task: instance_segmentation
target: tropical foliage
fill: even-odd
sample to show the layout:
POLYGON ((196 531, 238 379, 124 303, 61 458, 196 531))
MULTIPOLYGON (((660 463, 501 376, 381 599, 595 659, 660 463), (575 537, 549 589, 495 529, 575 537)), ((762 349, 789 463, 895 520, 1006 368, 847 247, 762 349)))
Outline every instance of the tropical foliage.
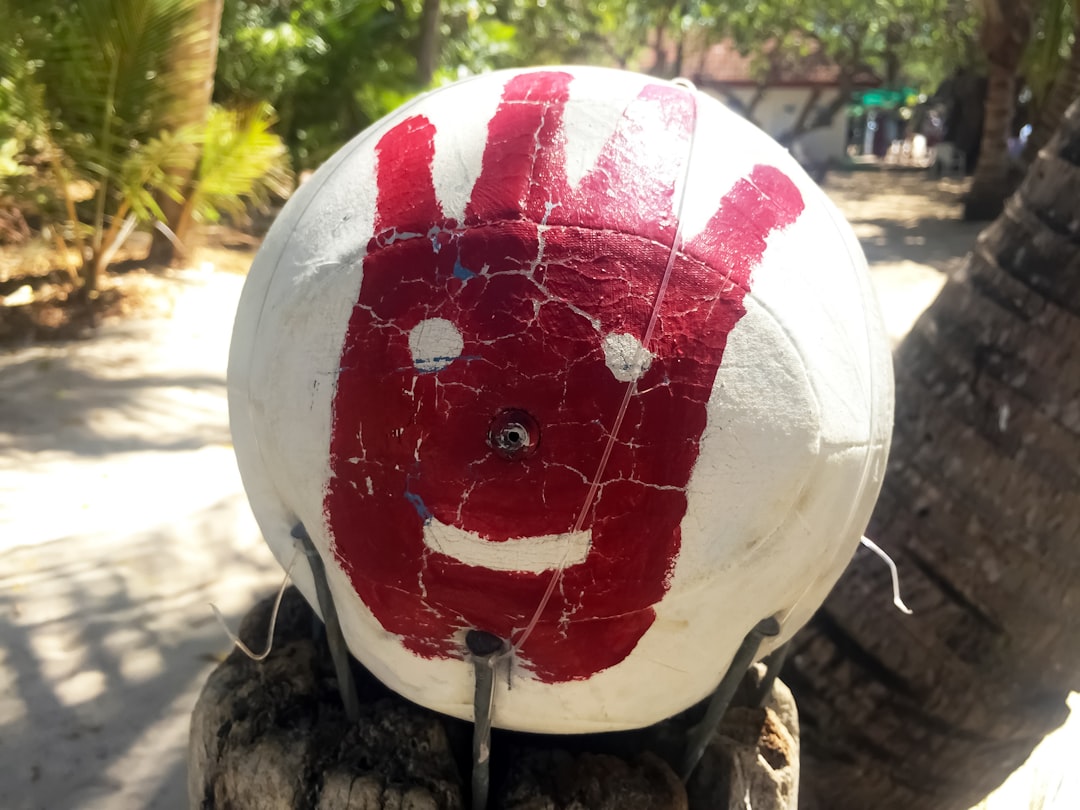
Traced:
MULTIPOLYGON (((746 54, 753 56, 764 84, 776 59, 816 50, 841 66, 846 77, 868 69, 896 84, 931 89, 955 67, 977 62, 977 16, 967 0, 817 0, 796 4, 774 0, 444 0, 438 5, 438 54, 432 83, 438 84, 471 73, 523 64, 588 63, 647 68, 657 73, 675 75, 682 52, 728 37, 746 54)), ((303 0, 293 3, 267 3, 256 0, 232 0, 225 4, 215 95, 224 104, 263 98, 279 111, 282 132, 297 167, 315 166, 345 140, 428 84, 421 76, 422 28, 426 4, 423 0, 303 0)))
POLYGON ((1036 157, 1040 148, 1046 144, 1062 119, 1069 104, 1080 95, 1080 0, 1047 0, 1042 5, 1025 61, 1023 71, 1032 94, 1030 119, 1033 129, 1026 145, 1023 157, 1028 164, 1036 157))
POLYGON ((0 13, 11 22, 3 49, 7 77, 0 84, 0 137, 5 145, 6 169, 0 176, 0 193, 29 203, 80 277, 84 290, 92 296, 98 276, 136 226, 163 219, 160 200, 185 195, 196 215, 213 216, 220 210, 238 211, 241 198, 264 199, 267 190, 286 193, 287 160, 275 137, 266 132, 273 115, 264 104, 245 114, 217 113, 203 126, 168 130, 172 105, 182 96, 189 78, 168 59, 180 40, 204 36, 192 22, 193 0, 80 0, 70 4, 42 3, 0 8, 0 13), (182 180, 198 169, 193 193, 182 180), (219 159, 224 150, 233 160, 219 159))
POLYGON ((707 6, 711 26, 719 33, 730 36, 745 53, 756 55, 762 75, 766 75, 773 55, 818 50, 848 73, 865 68, 873 71, 892 87, 912 85, 932 88, 954 67, 971 64, 978 58, 974 43, 978 20, 970 3, 960 0, 812 0, 796 4, 770 0, 715 0, 707 6))
MULTIPOLYGON (((724 38, 752 60, 756 79, 764 89, 793 60, 815 55, 838 67, 841 91, 869 71, 891 87, 915 87, 928 93, 958 67, 1003 72, 986 46, 986 11, 998 8, 996 0, 813 0, 796 4, 782 0, 223 0, 0 0, 0 152, 0 206, 11 200, 65 251, 89 290, 130 230, 165 221, 183 241, 192 221, 241 215, 246 205, 286 191, 288 164, 297 171, 315 167, 357 132, 419 91, 464 75, 521 64, 594 63, 642 69, 669 76, 693 72, 689 56, 724 38), (217 113, 200 108, 176 115, 179 98, 191 108, 189 85, 202 80, 177 57, 206 32, 206 15, 221 19, 212 94, 217 113), (228 142, 229 160, 214 157, 228 142), (238 127, 224 141, 224 126, 238 127)), ((1046 136, 1080 86, 1080 50, 1075 43, 1077 0, 1031 0, 1031 44, 1013 70, 1031 98, 1027 111, 1037 121, 1035 144, 1046 136)), ((985 174, 1000 195, 1003 145, 993 146, 985 174)), ((1009 105, 997 101, 991 141, 1002 140, 1009 105)), ((837 109, 818 109, 823 119, 837 109)))
MULTIPOLYGON (((213 107, 204 125, 193 126, 174 135, 164 134, 162 146, 165 151, 186 156, 193 179, 184 196, 183 204, 187 214, 180 219, 184 229, 193 219, 203 222, 218 222, 223 215, 242 221, 249 205, 266 207, 273 197, 285 198, 292 190, 292 173, 289 169, 285 147, 280 139, 269 131, 275 120, 273 109, 263 101, 239 110, 213 107), (189 144, 198 148, 190 152, 170 148, 169 140, 180 146, 189 144)), ((187 235, 182 228, 175 236, 182 241, 187 235)))

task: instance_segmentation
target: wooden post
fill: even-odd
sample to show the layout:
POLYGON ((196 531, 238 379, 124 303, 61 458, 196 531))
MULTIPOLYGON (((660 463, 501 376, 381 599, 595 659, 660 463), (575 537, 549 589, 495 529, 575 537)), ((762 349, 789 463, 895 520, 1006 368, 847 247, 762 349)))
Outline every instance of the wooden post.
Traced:
MULTIPOLYGON (((418 707, 391 693, 354 662, 360 705, 358 723, 349 722, 337 691, 334 666, 318 619, 294 588, 283 599, 271 654, 258 663, 235 651, 210 675, 193 713, 189 746, 189 807, 201 810, 297 810, 455 810, 468 806, 471 725, 418 707)), ((718 733, 690 782, 684 786, 669 763, 678 763, 687 729, 703 715, 702 705, 649 729, 615 734, 571 736, 539 736, 496 731, 493 740, 490 807, 502 810, 585 807, 591 810, 744 810, 747 795, 754 810, 795 810, 798 775, 798 721, 791 693, 778 681, 762 707, 751 706, 763 666, 750 671, 718 733)), ((264 638, 273 600, 257 604, 244 620, 239 635, 250 644, 264 638)))

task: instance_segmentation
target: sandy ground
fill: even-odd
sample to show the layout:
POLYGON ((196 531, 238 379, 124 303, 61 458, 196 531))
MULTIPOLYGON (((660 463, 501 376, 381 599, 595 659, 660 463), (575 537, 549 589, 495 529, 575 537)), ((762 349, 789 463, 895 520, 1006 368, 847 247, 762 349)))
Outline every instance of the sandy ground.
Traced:
POLYGON ((273 589, 283 576, 261 540, 241 490, 227 427, 225 368, 232 317, 244 278, 234 274, 189 272, 175 279, 179 292, 171 316, 106 325, 92 341, 31 348, 0 356, 0 779, 0 807, 10 810, 78 808, 178 808, 186 805, 185 751, 189 714, 206 675, 229 644, 207 605, 214 601, 235 624, 257 596, 273 589))
MULTIPOLYGON (((169 317, 138 318, 104 327, 93 341, 28 348, 0 355, 0 743, 0 808, 15 810, 176 808, 185 806, 185 748, 189 713, 207 673, 230 646, 207 605, 216 602, 233 625, 255 598, 276 588, 282 573, 262 543, 241 490, 226 426, 225 366, 231 322, 243 278, 235 274, 203 271, 182 272, 175 280, 176 302, 169 317)), ((831 177, 827 188, 852 222, 869 258, 891 336, 899 340, 969 249, 979 228, 955 221, 957 186, 927 181, 917 174, 859 174, 831 177)), ((1025 808, 1034 782, 1054 788, 1080 744, 1080 729, 1066 727, 1041 747, 1042 769, 1026 768, 989 807, 998 810, 1025 808)), ((1075 781, 1043 807, 1080 807, 1075 781)))

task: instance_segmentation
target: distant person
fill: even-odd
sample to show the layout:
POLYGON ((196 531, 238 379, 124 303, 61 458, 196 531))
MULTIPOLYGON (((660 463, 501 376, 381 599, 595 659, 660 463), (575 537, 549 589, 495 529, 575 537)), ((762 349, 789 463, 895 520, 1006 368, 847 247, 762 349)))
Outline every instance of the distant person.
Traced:
POLYGON ((888 151, 890 139, 886 130, 884 118, 879 116, 875 122, 876 126, 874 130, 873 143, 873 154, 880 159, 886 157, 888 151))

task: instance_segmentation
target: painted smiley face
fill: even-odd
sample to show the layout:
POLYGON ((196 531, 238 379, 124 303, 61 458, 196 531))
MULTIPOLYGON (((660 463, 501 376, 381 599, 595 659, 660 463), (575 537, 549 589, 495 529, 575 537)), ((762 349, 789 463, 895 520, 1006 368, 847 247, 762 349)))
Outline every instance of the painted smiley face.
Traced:
POLYGON ((658 297, 678 228, 676 193, 694 126, 694 96, 676 86, 648 85, 628 108, 589 172, 574 186, 566 178, 562 116, 571 76, 560 72, 535 72, 511 78, 489 127, 482 168, 461 223, 443 216, 432 177, 436 130, 424 116, 409 117, 384 134, 376 147, 378 191, 374 235, 363 260, 363 281, 348 326, 333 403, 329 484, 323 504, 336 555, 357 593, 382 627, 420 657, 460 658, 462 631, 475 627, 512 640, 529 622, 557 570, 561 581, 518 654, 533 676, 548 684, 586 678, 625 659, 652 623, 680 548, 680 527, 717 369, 770 232, 793 223, 804 207, 799 191, 780 170, 761 165, 729 191, 704 230, 675 254, 669 283, 658 297))

